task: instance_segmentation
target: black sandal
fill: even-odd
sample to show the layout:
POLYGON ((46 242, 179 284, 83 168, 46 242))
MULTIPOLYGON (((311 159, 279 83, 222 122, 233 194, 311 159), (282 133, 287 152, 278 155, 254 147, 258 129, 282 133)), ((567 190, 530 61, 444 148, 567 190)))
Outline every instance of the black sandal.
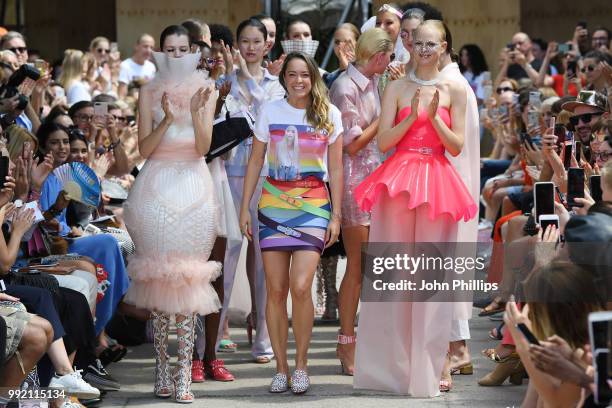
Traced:
POLYGON ((481 310, 481 311, 478 316, 482 317, 489 316, 502 312, 505 310, 505 302, 500 298, 495 298, 491 303, 481 310))

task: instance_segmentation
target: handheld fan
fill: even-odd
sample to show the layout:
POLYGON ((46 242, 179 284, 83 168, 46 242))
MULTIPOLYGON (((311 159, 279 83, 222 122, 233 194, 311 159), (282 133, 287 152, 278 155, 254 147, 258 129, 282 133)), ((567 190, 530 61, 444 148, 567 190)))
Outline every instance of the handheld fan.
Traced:
POLYGON ((56 168, 53 173, 61 183, 62 190, 66 192, 68 198, 92 207, 97 207, 99 203, 101 194, 101 186, 95 171, 83 163, 77 162, 73 162, 62 165, 56 168))

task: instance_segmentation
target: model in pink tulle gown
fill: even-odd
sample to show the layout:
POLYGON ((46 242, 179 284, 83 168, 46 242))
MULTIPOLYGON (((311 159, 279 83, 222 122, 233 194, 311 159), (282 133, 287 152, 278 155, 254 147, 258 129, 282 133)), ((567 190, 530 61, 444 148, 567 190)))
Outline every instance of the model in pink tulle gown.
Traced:
POLYGON ((175 120, 163 136, 161 141, 140 172, 125 204, 125 221, 136 248, 136 253, 129 258, 128 271, 132 281, 125 300, 140 307, 164 313, 189 315, 196 313, 203 315, 218 311, 221 307, 218 297, 211 284, 221 272, 221 263, 208 261, 215 240, 220 227, 218 205, 213 192, 214 186, 205 158, 196 153, 194 130, 189 111, 190 100, 195 90, 211 81, 195 68, 187 77, 174 74, 158 77, 148 85, 141 97, 150 97, 152 101, 154 122, 160 123, 164 115, 160 102, 163 92, 167 93, 174 110, 175 120))
MULTIPOLYGON (((444 154, 445 149, 426 112, 421 111, 409 130, 397 145, 394 153, 356 188, 355 196, 361 208, 371 212, 370 242, 452 242, 456 240, 458 221, 469 220, 477 214, 477 207, 462 180, 444 154)), ((358 388, 377 389, 420 397, 430 397, 439 394, 439 382, 450 338, 453 304, 434 302, 362 302, 359 319, 354 386, 358 388)), ((438 114, 450 129, 450 110, 443 107, 438 109, 438 114)), ((397 113, 395 125, 410 114, 411 107, 405 107, 397 113)))

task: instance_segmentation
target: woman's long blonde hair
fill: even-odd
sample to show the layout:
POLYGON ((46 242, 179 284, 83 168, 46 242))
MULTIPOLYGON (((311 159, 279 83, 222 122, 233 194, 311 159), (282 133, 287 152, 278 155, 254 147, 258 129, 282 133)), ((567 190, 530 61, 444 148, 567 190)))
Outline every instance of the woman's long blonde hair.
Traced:
POLYGON ((279 78, 281 85, 287 90, 285 79, 286 72, 289 62, 294 59, 301 59, 306 63, 309 73, 311 81, 311 104, 306 110, 306 121, 318 130, 325 130, 331 136, 334 130, 334 126, 329 115, 330 111, 330 103, 328 94, 328 90, 321 77, 318 66, 312 57, 300 52, 293 52, 288 54, 285 60, 280 73, 279 78))
POLYGON ((75 49, 67 49, 64 53, 64 58, 62 64, 62 71, 59 77, 58 81, 60 84, 67 92, 71 84, 76 81, 80 81, 82 79, 83 63, 83 52, 75 49))

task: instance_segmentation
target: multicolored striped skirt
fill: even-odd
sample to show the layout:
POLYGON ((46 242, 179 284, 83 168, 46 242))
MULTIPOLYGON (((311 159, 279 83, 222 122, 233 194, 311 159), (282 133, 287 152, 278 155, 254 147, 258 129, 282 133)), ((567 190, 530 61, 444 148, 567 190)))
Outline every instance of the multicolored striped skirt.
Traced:
POLYGON ((278 181, 268 177, 264 182, 258 211, 260 247, 262 251, 284 251, 311 250, 321 253, 324 247, 325 234, 331 214, 331 209, 328 192, 324 182, 314 177, 296 181, 278 181))

